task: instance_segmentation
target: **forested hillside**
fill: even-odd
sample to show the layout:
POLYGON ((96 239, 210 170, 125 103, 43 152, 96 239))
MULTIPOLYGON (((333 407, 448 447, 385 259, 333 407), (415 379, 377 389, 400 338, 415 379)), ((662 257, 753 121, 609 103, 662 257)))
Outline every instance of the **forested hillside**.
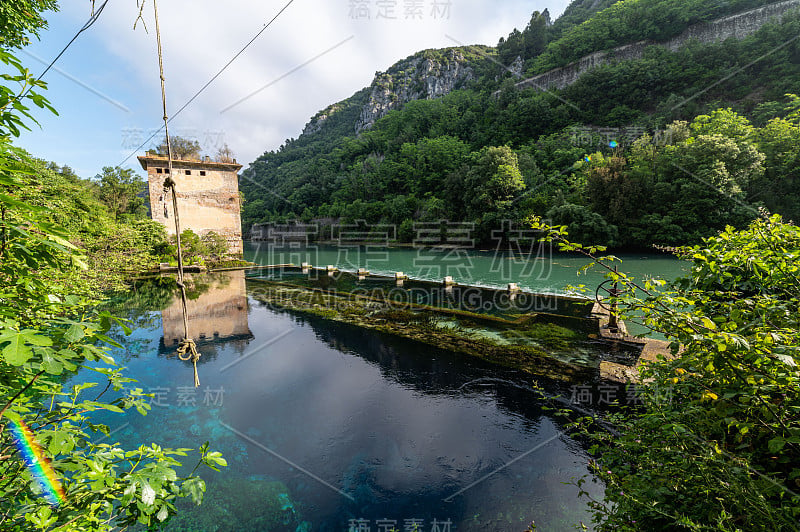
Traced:
POLYGON ((522 32, 515 29, 494 48, 478 47, 423 52, 390 68, 379 87, 374 85, 316 115, 299 139, 289 139, 280 149, 263 154, 243 172, 240 187, 245 193, 243 224, 301 221, 326 225, 359 221, 397 224, 400 241, 414 239, 414 222, 443 220, 475 222, 477 239, 486 242, 504 220, 519 222, 534 214, 568 226, 577 240, 625 247, 695 243, 729 224, 742 227, 755 217, 760 206, 794 220, 800 218, 800 163, 795 158, 800 137, 798 102, 792 94, 800 93, 800 49, 795 38, 800 32, 800 16, 795 10, 766 24, 746 38, 712 42, 691 41, 674 52, 657 45, 696 24, 768 3, 754 0, 722 1, 627 0, 622 2, 576 1, 553 23, 547 13, 534 13, 522 32), (641 58, 599 65, 562 90, 544 91, 514 86, 523 77, 565 64, 589 53, 644 39, 653 41, 641 58), (420 99, 398 100, 422 65, 462 74, 445 96, 435 97, 419 88, 420 99), (388 105, 395 98, 394 106, 370 127, 356 134, 356 125, 365 112, 388 105))
MULTIPOLYGON (((49 278, 63 289, 91 296, 97 296, 103 291, 127 288, 124 282, 125 275, 155 267, 169 246, 166 231, 162 225, 150 220, 142 193, 146 185, 133 171, 107 167, 94 180, 82 179, 69 168, 33 158, 23 150, 15 149, 14 155, 26 165, 27 170, 18 172, 3 183, 2 194, 11 194, 17 202, 26 204, 39 222, 47 226, 60 228, 59 235, 72 244, 83 257, 86 268, 48 274, 49 278)), ((19 211, 3 205, 2 212, 3 223, 21 223, 25 209, 19 211)), ((14 235, 5 227, 2 232, 3 250, 7 241, 14 235)))

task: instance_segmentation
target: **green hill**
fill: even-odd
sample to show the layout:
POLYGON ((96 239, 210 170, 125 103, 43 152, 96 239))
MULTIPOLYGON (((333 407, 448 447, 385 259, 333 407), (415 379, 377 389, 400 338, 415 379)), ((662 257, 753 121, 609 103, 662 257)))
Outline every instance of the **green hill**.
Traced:
POLYGON ((793 155, 800 136, 795 100, 785 95, 800 92, 799 16, 796 9, 763 22, 777 7, 762 1, 724 1, 626 0, 622 2, 574 1, 557 21, 551 22, 547 13, 534 13, 524 30, 514 30, 494 48, 482 46, 421 51, 378 74, 371 86, 315 115, 301 136, 261 156, 242 173, 241 188, 245 192, 244 227, 257 223, 302 221, 320 224, 323 238, 330 233, 329 225, 363 220, 369 224, 396 224, 400 241, 412 241, 414 222, 446 220, 476 223, 476 238, 486 244, 505 219, 518 224, 534 213, 568 225, 576 238, 616 246, 675 245, 694 242, 728 225, 742 226, 762 208, 800 219, 800 171, 793 155), (628 59, 620 55, 597 61, 563 88, 546 91, 516 85, 523 77, 634 41, 639 54, 628 59), (750 28, 749 35, 725 39, 703 38, 716 19, 756 8, 735 24, 750 28), (663 44, 687 31, 692 37, 673 50, 663 44))

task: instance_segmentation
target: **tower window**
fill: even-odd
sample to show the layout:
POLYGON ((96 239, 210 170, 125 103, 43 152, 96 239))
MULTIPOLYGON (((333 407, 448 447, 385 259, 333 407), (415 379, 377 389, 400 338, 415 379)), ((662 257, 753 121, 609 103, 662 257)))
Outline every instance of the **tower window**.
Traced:
POLYGON ((160 168, 156 168, 156 172, 157 174, 161 174, 162 173, 162 169, 160 168))
POLYGON ((185 170, 185 175, 191 175, 191 170, 185 170))
POLYGON ((205 176, 206 174, 206 172, 202 170, 200 171, 199 172, 200 176, 205 176))

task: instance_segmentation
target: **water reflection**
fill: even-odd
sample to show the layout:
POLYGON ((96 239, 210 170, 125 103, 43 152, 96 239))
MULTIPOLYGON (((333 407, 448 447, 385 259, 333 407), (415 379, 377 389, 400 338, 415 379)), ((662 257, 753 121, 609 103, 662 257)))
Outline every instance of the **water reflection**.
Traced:
MULTIPOLYGON (((236 271, 222 274, 187 276, 187 308, 190 334, 200 349, 209 348, 213 351, 221 344, 231 344, 241 352, 253 337, 248 321, 248 304, 244 271, 236 271)), ((184 335, 183 310, 180 298, 176 295, 170 305, 161 311, 163 332, 160 353, 172 353, 184 335)))
MULTIPOLYGON (((396 519, 400 526, 407 518, 452 518, 460 530, 523 530, 532 518, 547 530, 566 530, 587 515, 574 487, 563 484, 588 472, 580 445, 563 434, 562 423, 544 410, 527 377, 517 372, 401 338, 288 311, 278 311, 253 301, 253 312, 267 310, 274 330, 296 329, 291 341, 263 356, 258 356, 232 368, 230 378, 237 382, 238 392, 226 406, 226 422, 280 453, 285 453, 356 499, 353 504, 331 490, 321 489, 300 472, 287 471, 282 463, 249 445, 249 468, 262 474, 280 476, 293 493, 301 493, 305 504, 314 507, 314 524, 322 530, 345 530, 350 519, 369 519, 374 527, 379 518, 396 519), (516 458, 521 459, 450 500, 445 500, 516 458)), ((541 379, 538 383, 550 393, 570 396, 566 385, 541 379)), ((597 496, 603 489, 596 485, 589 489, 597 496)))
MULTIPOLYGON (((201 389, 191 386, 190 367, 171 358, 173 340, 183 335, 179 300, 151 297, 161 308, 148 307, 154 323, 121 340, 129 372, 146 392, 162 394, 147 417, 106 415, 118 441, 129 446, 154 440, 170 447, 196 447, 207 440, 229 460, 223 474, 204 474, 209 484, 206 501, 200 508, 181 503, 182 514, 166 528, 177 531, 345 531, 352 520, 363 520, 375 531, 380 520, 394 521, 402 531, 406 520, 419 519, 427 532, 435 520, 452 522, 452 531, 522 531, 534 518, 541 530, 573 530, 578 521, 588 522, 588 508, 570 481, 588 473, 586 449, 566 434, 563 422, 544 409, 527 375, 413 341, 289 311, 273 309, 248 297, 242 273, 191 278, 190 329, 202 346, 201 389), (300 466, 294 468, 276 454, 300 466)), ((569 385, 538 379, 548 393, 569 397, 569 385)), ((595 497, 602 498, 603 485, 591 482, 584 487, 595 497)), ((152 293, 141 286, 141 296, 152 293)))

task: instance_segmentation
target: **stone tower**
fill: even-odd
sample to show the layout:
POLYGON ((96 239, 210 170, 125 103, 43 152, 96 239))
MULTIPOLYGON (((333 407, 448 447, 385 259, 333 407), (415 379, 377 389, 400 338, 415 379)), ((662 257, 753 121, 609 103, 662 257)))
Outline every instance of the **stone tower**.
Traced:
MULTIPOLYGON (((176 189, 181 230, 190 229, 201 236, 213 231, 222 236, 228 241, 229 254, 240 256, 243 250, 238 182, 237 172, 243 167, 237 163, 215 162, 210 160, 176 159, 173 162, 173 179, 176 184, 176 189)), ((171 194, 164 193, 163 184, 168 173, 168 161, 166 157, 148 154, 137 158, 148 176, 151 212, 152 219, 163 224, 171 236, 175 234, 171 194)))

